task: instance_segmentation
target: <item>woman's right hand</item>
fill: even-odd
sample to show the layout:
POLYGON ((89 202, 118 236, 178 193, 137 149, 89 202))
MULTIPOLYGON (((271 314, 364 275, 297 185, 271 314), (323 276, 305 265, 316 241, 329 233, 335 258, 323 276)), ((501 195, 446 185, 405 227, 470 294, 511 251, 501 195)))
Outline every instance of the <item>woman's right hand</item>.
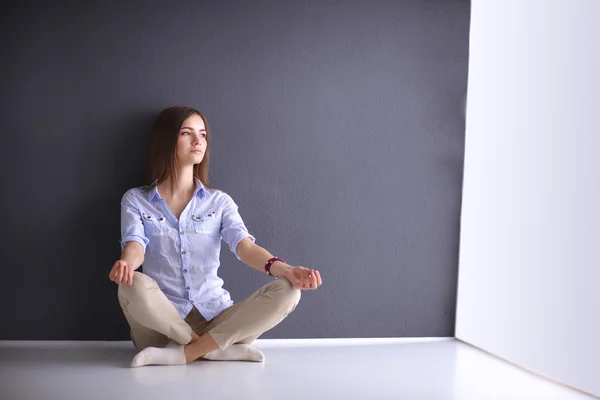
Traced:
POLYGON ((134 270, 133 265, 129 263, 124 260, 117 260, 113 266, 109 275, 109 279, 114 282, 118 284, 125 284, 132 285, 133 281, 133 274, 134 270))

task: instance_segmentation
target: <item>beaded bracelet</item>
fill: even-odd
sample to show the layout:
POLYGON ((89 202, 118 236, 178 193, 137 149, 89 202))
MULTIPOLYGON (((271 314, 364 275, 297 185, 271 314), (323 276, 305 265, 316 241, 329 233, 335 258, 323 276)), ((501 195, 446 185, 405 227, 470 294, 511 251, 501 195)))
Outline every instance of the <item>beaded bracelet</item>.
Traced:
POLYGON ((271 276, 275 278, 275 279, 279 279, 277 275, 273 275, 270 270, 272 264, 276 261, 280 261, 284 263, 286 262, 282 259, 278 257, 271 257, 265 265, 264 269, 265 269, 266 274, 271 276))

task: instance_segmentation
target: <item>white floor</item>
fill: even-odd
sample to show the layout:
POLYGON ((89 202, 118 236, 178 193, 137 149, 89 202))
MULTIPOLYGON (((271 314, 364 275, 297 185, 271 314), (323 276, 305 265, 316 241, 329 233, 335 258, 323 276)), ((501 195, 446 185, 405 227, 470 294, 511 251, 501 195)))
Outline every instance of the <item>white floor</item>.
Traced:
POLYGON ((154 366, 131 369, 128 364, 136 352, 130 342, 0 342, 0 399, 12 400, 25 399, 195 399, 199 400, 228 399, 429 399, 557 399, 564 400, 593 398, 524 371, 454 339, 431 340, 381 339, 367 344, 364 339, 342 340, 335 342, 328 340, 259 340, 254 344, 266 354, 266 363, 200 361, 184 366, 154 366))

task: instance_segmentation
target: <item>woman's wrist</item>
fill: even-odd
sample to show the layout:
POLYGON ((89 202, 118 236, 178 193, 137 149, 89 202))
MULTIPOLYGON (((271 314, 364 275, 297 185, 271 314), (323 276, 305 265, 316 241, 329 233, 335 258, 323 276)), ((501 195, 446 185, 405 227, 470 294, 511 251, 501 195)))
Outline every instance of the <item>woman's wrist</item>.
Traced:
POLYGON ((285 276, 286 273, 294 267, 280 261, 276 261, 271 265, 270 270, 273 275, 280 276, 285 276))

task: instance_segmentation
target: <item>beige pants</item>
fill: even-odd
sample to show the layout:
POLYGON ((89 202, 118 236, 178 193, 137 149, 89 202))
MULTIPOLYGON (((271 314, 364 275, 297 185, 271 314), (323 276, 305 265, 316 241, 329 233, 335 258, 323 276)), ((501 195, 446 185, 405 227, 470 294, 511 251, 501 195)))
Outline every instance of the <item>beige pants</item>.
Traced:
POLYGON ((258 337, 281 322, 296 306, 300 299, 300 291, 294 288, 286 278, 280 278, 266 285, 241 302, 228 307, 210 321, 205 320, 195 307, 183 320, 175 307, 159 288, 155 280, 140 272, 134 272, 132 285, 118 284, 118 300, 131 329, 131 337, 135 347, 141 350, 147 347, 165 347, 171 339, 183 345, 190 342, 192 330, 199 336, 208 333, 222 350, 234 343, 251 343, 258 337))

